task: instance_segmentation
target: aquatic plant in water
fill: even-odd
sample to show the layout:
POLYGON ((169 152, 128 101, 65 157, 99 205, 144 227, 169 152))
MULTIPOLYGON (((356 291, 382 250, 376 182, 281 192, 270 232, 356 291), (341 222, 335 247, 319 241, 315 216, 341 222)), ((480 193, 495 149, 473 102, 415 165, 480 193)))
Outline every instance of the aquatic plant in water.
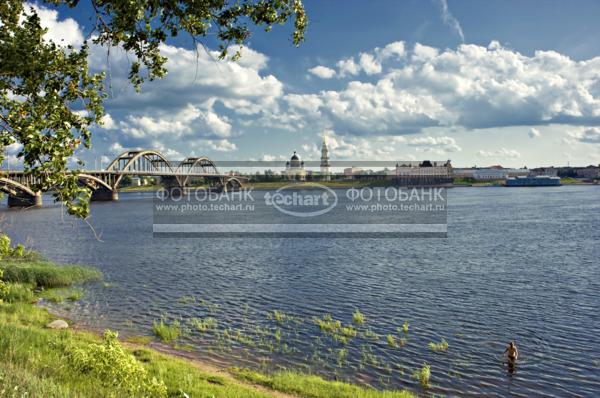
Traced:
POLYGON ((419 381, 421 385, 425 388, 429 388, 429 382, 431 374, 430 369, 430 365, 426 363, 424 363, 422 368, 418 370, 415 370, 412 375, 412 378, 419 381))
POLYGON ((191 304, 196 302, 196 298, 195 297, 190 295, 191 296, 183 296, 178 299, 177 302, 181 304, 191 304))
POLYGON ((80 289, 70 288, 53 288, 42 291, 39 295, 44 300, 54 303, 61 303, 65 301, 78 301, 82 299, 84 295, 84 291, 80 289))
POLYGON ((396 339, 392 334, 388 334, 386 338, 388 346, 391 348, 397 348, 398 346, 396 339))
POLYGON ((371 340, 375 341, 375 342, 379 340, 380 336, 369 328, 364 333, 364 337, 371 340))
POLYGON ((333 320, 330 314, 325 314, 322 319, 318 318, 314 319, 315 324, 317 324, 322 332, 331 333, 335 332, 341 328, 341 321, 337 320, 333 320))
POLYGON ((205 333, 210 330, 217 328, 217 322, 215 318, 211 317, 207 317, 203 319, 193 318, 188 321, 188 325, 201 333, 205 333))
POLYGON ((436 343, 430 342, 427 346, 434 352, 445 352, 447 351, 449 346, 447 342, 443 337, 440 343, 436 343))
POLYGON ((234 333, 228 333, 228 334, 232 340, 239 342, 239 343, 249 347, 253 347, 257 345, 256 344, 253 339, 249 336, 245 334, 240 330, 236 330, 236 332, 234 333))
POLYGON ((154 321, 153 326, 153 331, 163 342, 168 343, 178 339, 181 333, 181 326, 178 320, 173 321, 171 324, 167 324, 164 318, 161 318, 159 322, 154 321))
POLYGON ((337 355, 336 354, 336 359, 339 367, 342 367, 346 361, 348 355, 348 351, 346 349, 342 348, 336 351, 337 355))
POLYGON ((281 325, 283 325, 285 322, 287 318, 286 314, 280 311, 276 310, 272 311, 274 312, 269 312, 267 315, 267 319, 272 320, 281 325))
POLYGON ((365 321, 365 319, 364 314, 363 314, 357 309, 353 314, 353 323, 359 326, 360 326, 364 325, 365 321))
POLYGON ((403 323, 402 330, 404 333, 408 333, 409 331, 409 325, 408 321, 406 321, 403 323))
POLYGON ((340 329, 341 336, 342 335, 349 338, 358 336, 357 335, 357 331, 350 325, 347 326, 340 329))
POLYGON ((279 343, 281 342, 281 331, 278 327, 274 333, 273 336, 275 340, 279 343))

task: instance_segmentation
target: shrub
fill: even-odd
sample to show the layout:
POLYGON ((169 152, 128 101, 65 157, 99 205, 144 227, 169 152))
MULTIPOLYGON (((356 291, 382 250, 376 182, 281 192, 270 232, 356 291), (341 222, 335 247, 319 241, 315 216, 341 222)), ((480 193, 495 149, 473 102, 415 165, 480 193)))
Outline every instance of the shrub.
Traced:
POLYGON ((11 251, 11 247, 10 244, 11 242, 9 237, 5 235, 1 234, 0 235, 0 258, 6 257, 10 255, 11 251))
POLYGON ((102 344, 92 344, 71 349, 69 358, 72 366, 80 373, 93 375, 101 380, 125 391, 130 396, 167 397, 167 389, 164 383, 154 377, 150 378, 142 364, 137 361, 135 357, 124 350, 117 338, 117 333, 106 330, 104 335, 102 344))
POLYGON ((9 288, 8 285, 4 282, 3 277, 3 271, 4 270, 0 269, 0 303, 5 299, 9 292, 9 288))
POLYGON ((15 248, 11 248, 11 242, 10 238, 6 235, 0 233, 0 259, 8 257, 19 258, 24 257, 26 253, 23 246, 19 244, 15 248))

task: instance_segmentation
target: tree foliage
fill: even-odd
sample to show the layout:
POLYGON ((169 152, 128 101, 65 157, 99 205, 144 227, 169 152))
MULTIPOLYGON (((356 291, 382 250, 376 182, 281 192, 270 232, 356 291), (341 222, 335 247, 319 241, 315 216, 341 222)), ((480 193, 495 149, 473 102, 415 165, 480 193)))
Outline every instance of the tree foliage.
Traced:
MULTIPOLYGON (((101 122, 104 113, 102 103, 106 99, 104 74, 91 73, 88 64, 89 47, 87 41, 79 48, 65 47, 47 40, 36 11, 21 0, 2 0, 0 4, 0 164, 3 160, 4 147, 16 143, 22 145, 17 157, 23 159, 25 170, 39 179, 39 184, 33 189, 44 191, 54 189, 56 199, 66 205, 70 214, 85 218, 89 213, 89 192, 87 188, 78 186, 76 170, 69 172, 67 166, 78 149, 90 147, 90 127, 101 122)), ((197 43, 213 32, 219 43, 222 58, 228 57, 228 49, 232 44, 243 45, 250 37, 252 25, 264 27, 268 32, 275 24, 283 24, 293 18, 294 22, 292 41, 296 46, 301 43, 308 22, 301 0, 238 0, 234 2, 223 0, 89 0, 94 11, 93 19, 95 28, 90 37, 95 45, 120 47, 133 55, 129 78, 138 92, 144 81, 164 77, 167 72, 165 66, 167 58, 161 55, 160 46, 170 38, 185 32, 197 43)), ((78 0, 44 0, 47 4, 81 9, 83 1, 78 0)), ((239 50, 231 58, 236 60, 240 55, 239 50)))

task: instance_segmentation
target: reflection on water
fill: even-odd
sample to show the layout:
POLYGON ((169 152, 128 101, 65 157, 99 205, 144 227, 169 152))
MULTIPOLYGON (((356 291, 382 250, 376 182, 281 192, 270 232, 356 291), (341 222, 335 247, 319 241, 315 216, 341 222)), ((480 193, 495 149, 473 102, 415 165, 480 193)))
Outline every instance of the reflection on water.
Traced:
POLYGON ((421 389, 411 375, 426 362, 431 365, 430 392, 466 396, 594 396, 600 389, 600 345, 595 341, 600 331, 600 187, 566 187, 552 188, 457 188, 450 191, 448 239, 152 239, 152 202, 149 194, 121 194, 121 202, 93 204, 91 221, 102 241, 96 241, 88 226, 62 215, 60 208, 49 206, 33 211, 2 210, 5 228, 17 242, 26 242, 54 261, 95 265, 105 273, 107 283, 91 286, 85 300, 69 310, 69 315, 92 327, 117 329, 124 334, 152 334, 152 322, 164 315, 167 320, 179 319, 190 329, 180 345, 190 345, 194 356, 224 364, 238 363, 271 369, 281 366, 312 371, 334 378, 349 379, 379 387, 421 389), (337 336, 323 332, 314 320, 328 314, 348 327, 357 308, 366 317, 364 326, 354 325, 356 336, 349 336, 345 345, 337 336), (511 373, 502 352, 511 339, 519 346, 519 361, 511 373), (216 319, 217 326, 201 333, 189 320, 205 321, 208 316, 216 319), (432 352, 427 343, 448 341, 448 352, 432 352), (406 320, 411 325, 407 334, 401 328, 406 320), (388 344, 387 335, 393 335, 395 344, 388 344), (283 318, 272 313, 280 310, 283 318))

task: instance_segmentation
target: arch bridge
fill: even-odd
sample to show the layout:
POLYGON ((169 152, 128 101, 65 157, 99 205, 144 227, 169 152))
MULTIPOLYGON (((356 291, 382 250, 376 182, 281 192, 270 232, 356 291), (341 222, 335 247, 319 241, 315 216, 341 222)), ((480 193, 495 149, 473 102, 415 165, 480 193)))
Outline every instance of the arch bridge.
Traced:
MULTIPOLYGON (((159 151, 153 150, 141 150, 137 151, 126 151, 117 156, 104 170, 84 170, 77 173, 79 184, 88 187, 92 192, 92 201, 99 201, 118 200, 118 191, 125 177, 159 177, 162 185, 173 192, 182 192, 196 182, 200 181, 209 185, 211 190, 223 192, 242 189, 247 177, 229 175, 220 172, 214 162, 207 157, 189 157, 181 161, 171 161, 159 151)), ((21 207, 42 206, 41 192, 34 190, 39 181, 25 171, 9 171, 0 174, 0 190, 8 195, 8 206, 13 207, 21 207)))

